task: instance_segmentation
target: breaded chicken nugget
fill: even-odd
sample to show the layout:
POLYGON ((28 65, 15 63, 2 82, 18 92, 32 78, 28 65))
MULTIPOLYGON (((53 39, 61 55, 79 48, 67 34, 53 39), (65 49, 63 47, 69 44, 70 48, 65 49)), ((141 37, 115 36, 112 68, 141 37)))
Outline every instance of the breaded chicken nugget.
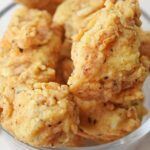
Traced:
POLYGON ((78 119, 78 111, 75 104, 72 100, 72 96, 69 92, 67 85, 65 86, 50 82, 51 81, 56 81, 55 76, 55 70, 60 56, 61 40, 61 33, 56 29, 51 27, 51 16, 47 12, 38 10, 30 9, 23 7, 17 11, 13 17, 8 29, 1 42, 0 61, 0 84, 1 82, 0 91, 0 123, 4 129, 18 139, 28 144, 38 147, 65 145, 70 145, 74 143, 75 135, 77 132, 79 120, 78 119))
MULTIPOLYGON (((51 40, 54 33, 61 37, 61 35, 60 31, 54 28, 53 30, 51 26, 52 20, 52 19, 51 15, 45 11, 42 11, 34 9, 29 9, 25 7, 22 7, 17 10, 12 17, 12 18, 7 31, 4 36, 4 38, 2 42, 2 46, 4 45, 5 50, 8 45, 8 47, 13 44, 11 43, 16 43, 17 46, 21 49, 29 49, 39 47, 42 45, 46 44, 51 40), (5 43, 5 40, 10 43, 9 45, 7 42, 7 45, 5 43)), ((55 42, 55 37, 53 41, 55 42)))
POLYGON ((59 58, 61 43, 61 33, 56 29, 51 29, 51 16, 47 12, 38 10, 30 9, 24 7, 17 10, 13 17, 8 29, 5 34, 1 42, 0 61, 0 75, 5 76, 3 77, 17 76, 19 81, 26 82, 32 82, 32 83, 36 81, 41 82, 47 82, 55 80, 55 69, 59 58))
POLYGON ((25 5, 30 8, 35 8, 43 10, 46 10, 52 14, 54 13, 57 7, 63 0, 15 0, 15 1, 23 4, 24 5, 25 5))
POLYGON ((111 103, 100 103, 102 102, 96 100, 92 100, 88 101, 79 99, 77 97, 76 101, 78 105, 80 112, 80 124, 79 126, 80 130, 79 135, 89 139, 96 140, 94 141, 100 142, 104 141, 105 142, 112 141, 122 137, 128 134, 139 127, 141 122, 141 119, 145 113, 146 112, 141 101, 137 101, 137 103, 133 105, 132 105, 128 108, 121 107, 114 105, 111 103))
POLYGON ((98 10, 103 7, 104 7, 104 2, 107 0, 65 0, 57 9, 53 19, 54 23, 57 27, 58 25, 62 26, 65 26, 66 34, 67 37, 70 38, 75 34, 82 28, 86 25, 88 21, 92 18, 91 14, 93 14, 98 10))
POLYGON ((74 66, 73 72, 68 82, 71 92, 78 96, 84 98, 93 99, 98 99, 104 101, 113 101, 112 98, 119 94, 124 90, 131 88, 137 84, 142 83, 147 75, 146 69, 140 62, 140 54, 139 49, 141 42, 139 36, 139 23, 138 19, 140 14, 139 12, 137 0, 133 1, 128 0, 124 1, 119 1, 114 4, 111 0, 107 0, 105 4, 107 6, 100 10, 96 16, 89 23, 86 28, 75 37, 72 49, 72 58, 74 66), (128 10, 127 12, 126 7, 128 10))
POLYGON ((7 82, 10 86, 5 88, 4 94, 0 93, 0 123, 5 130, 10 133, 18 139, 24 142, 37 147, 57 146, 64 144, 68 144, 74 137, 77 132, 78 127, 77 126, 79 122, 78 117, 78 113, 77 109, 75 105, 72 101, 72 97, 68 91, 68 87, 64 85, 60 86, 59 84, 55 83, 36 83, 32 86, 28 86, 24 84, 16 85, 14 80, 12 78, 12 82, 7 82), (13 92, 12 93, 11 97, 6 96, 11 92, 9 91, 13 92))

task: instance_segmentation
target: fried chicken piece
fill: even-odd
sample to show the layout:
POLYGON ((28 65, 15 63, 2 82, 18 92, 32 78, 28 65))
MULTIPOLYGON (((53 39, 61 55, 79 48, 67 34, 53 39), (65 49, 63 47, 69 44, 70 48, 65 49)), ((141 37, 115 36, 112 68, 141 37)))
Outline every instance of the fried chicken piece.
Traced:
POLYGON ((11 78, 12 82, 7 82, 7 85, 11 85, 6 87, 2 96, 0 93, 0 106, 1 110, 0 115, 0 123, 5 130, 10 133, 18 139, 28 144, 38 147, 59 146, 63 144, 69 144, 72 140, 77 131, 78 127, 77 126, 79 122, 78 117, 78 112, 76 107, 71 97, 73 96, 69 95, 68 87, 65 85, 60 86, 59 84, 55 83, 36 83, 32 86, 28 86, 24 84, 15 84, 16 80, 11 78), (6 96, 11 92, 11 97, 6 96))
MULTIPOLYGON (((7 31, 5 35, 4 34, 4 39, 2 42, 2 47, 3 45, 6 50, 6 46, 11 47, 12 43, 16 43, 17 46, 21 49, 29 49, 39 47, 43 45, 48 43, 51 40, 54 33, 52 32, 55 32, 59 35, 57 36, 61 36, 61 33, 58 32, 60 31, 56 29, 52 29, 51 25, 52 21, 52 18, 50 14, 45 11, 42 11, 34 9, 29 9, 25 7, 22 7, 16 11, 12 17, 12 18, 7 31), (5 40, 10 43, 11 44, 6 43, 5 44, 5 40)), ((55 38, 53 41, 55 42, 55 38)))
MULTIPOLYGON (((61 25, 65 26, 66 33, 66 37, 70 38, 77 33, 88 24, 88 23, 93 17, 93 16, 97 15, 97 11, 104 7, 104 2, 105 4, 106 0, 81 0, 83 1, 77 0, 65 0, 57 9, 53 19, 55 25, 61 25)), ((138 17, 140 15, 140 11, 138 11, 138 6, 137 4, 133 6, 128 3, 124 4, 126 5, 120 7, 118 4, 118 10, 119 8, 121 12, 122 7, 125 7, 122 9, 126 9, 126 12, 124 12, 125 17, 129 17, 130 13, 132 13, 130 7, 133 7, 134 11, 135 9, 136 14, 133 14, 135 18, 136 23, 140 24, 138 17)), ((115 0, 111 0, 112 3, 114 3, 117 1, 115 0)))
POLYGON ((26 82, 30 82, 34 83, 36 81, 40 82, 44 82, 55 81, 55 69, 59 58, 61 43, 61 33, 56 29, 51 28, 51 16, 47 12, 38 10, 30 9, 24 7, 17 10, 13 17, 7 30, 1 42, 0 61, 0 75, 6 77, 17 76, 19 81, 26 82))
POLYGON ((66 145, 78 144, 75 140, 79 122, 78 115, 78 111, 73 101, 72 96, 69 92, 67 85, 61 85, 49 81, 56 81, 55 71, 60 55, 60 50, 62 42, 61 33, 55 28, 51 28, 51 16, 45 11, 30 9, 23 7, 17 11, 13 17, 8 29, 1 42, 0 61, 0 84, 1 82, 0 91, 0 123, 2 127, 16 138, 28 144, 38 147, 66 145))
POLYGON ((25 5, 30 8, 35 8, 43 10, 46 10, 52 14, 54 14, 55 11, 57 7, 63 0, 15 0, 16 2, 21 3, 24 5, 25 5))
POLYGON ((92 18, 91 14, 93 14, 98 10, 103 7, 104 7, 104 3, 106 0, 71 0, 66 0, 60 5, 59 5, 54 15, 53 21, 56 26, 60 25, 61 26, 65 26, 66 33, 66 37, 69 38, 70 38, 75 34, 82 28, 87 25, 87 22, 92 18))
POLYGON ((84 30, 75 36, 72 49, 72 57, 74 68, 72 75, 69 79, 68 84, 70 87, 70 91, 76 95, 82 98, 94 99, 98 99, 104 101, 114 101, 113 97, 117 96, 123 91, 131 88, 139 84, 143 83, 147 75, 147 72, 145 68, 140 62, 140 55, 139 51, 140 43, 139 33, 140 31, 138 18, 140 13, 139 12, 138 5, 137 1, 128 1, 130 0, 123 1, 119 1, 115 3, 112 3, 111 0, 107 0, 105 4, 105 8, 101 9, 95 17, 91 21, 84 30))
POLYGON ((109 142, 120 138, 128 134, 139 127, 141 122, 141 119, 145 113, 146 112, 144 107, 143 106, 142 101, 137 101, 136 106, 135 104, 127 108, 117 106, 111 103, 103 103, 99 101, 95 100, 82 100, 76 97, 76 101, 80 111, 80 124, 79 126, 80 130, 79 135, 84 137, 95 141, 99 143, 100 142, 104 141, 105 142, 109 142))

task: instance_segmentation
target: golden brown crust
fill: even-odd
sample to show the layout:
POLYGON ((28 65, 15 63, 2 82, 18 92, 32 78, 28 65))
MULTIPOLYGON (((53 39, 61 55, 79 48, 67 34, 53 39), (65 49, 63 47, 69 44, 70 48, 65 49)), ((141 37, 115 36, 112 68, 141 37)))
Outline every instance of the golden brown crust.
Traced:
POLYGON ((93 99, 91 98, 99 99, 103 101, 113 101, 113 97, 118 94, 124 90, 131 88, 136 84, 143 83, 144 80, 147 74, 145 67, 140 63, 140 58, 139 47, 140 45, 139 30, 137 18, 137 4, 128 0, 124 1, 120 1, 114 4, 108 0, 106 3, 106 7, 98 12, 85 29, 80 32, 74 39, 72 50, 72 58, 74 66, 73 72, 68 82, 71 92, 80 97, 84 98, 93 99), (128 7, 130 13, 124 14, 126 11, 124 5, 128 7), (132 3, 132 7, 130 7, 131 2, 132 3))
POLYGON ((77 132, 78 116, 77 112, 76 107, 72 101, 71 95, 69 97, 68 86, 61 86, 55 83, 36 83, 32 86, 29 86, 22 84, 14 86, 11 83, 11 87, 7 87, 6 93, 11 91, 11 89, 8 89, 13 87, 11 99, 10 99, 3 93, 0 94, 1 96, 0 107, 3 111, 1 112, 0 119, 1 124, 4 129, 8 131, 14 136, 18 139, 24 142, 32 145, 41 147, 46 146, 55 146, 68 143, 70 141, 71 141, 74 135, 72 134, 77 132))
POLYGON ((86 25, 92 17, 91 15, 95 14, 93 13, 95 12, 101 8, 104 7, 104 2, 107 0, 95 0, 97 1, 89 0, 65 0, 57 9, 53 19, 54 25, 58 26, 64 26, 66 32, 66 36, 67 38, 71 38, 74 35, 80 30, 84 27, 86 26, 86 25))
POLYGON ((28 6, 17 10, 0 44, 0 122, 1 126, 16 138, 28 144, 38 147, 77 146, 84 146, 93 141, 99 143, 112 141, 122 137, 130 133, 140 126, 142 119, 146 112, 143 103, 144 96, 142 90, 142 85, 147 75, 150 62, 148 56, 144 51, 149 48, 143 46, 149 43, 149 34, 141 32, 139 19, 140 11, 137 0, 127 0, 123 1, 109 0, 66 0, 59 7, 52 21, 50 13, 54 13, 55 9, 62 0, 16 0, 28 6), (61 84, 67 84, 67 80, 70 86, 61 84), (42 11, 43 9, 51 12, 42 11))
POLYGON ((80 122, 79 129, 80 127, 79 135, 85 138, 93 140, 97 142, 101 142, 102 141, 106 142, 118 139, 129 133, 134 130, 140 126, 140 121, 142 117, 145 113, 146 112, 144 106, 143 108, 142 100, 140 103, 137 99, 137 103, 131 105, 127 108, 118 106, 111 103, 101 103, 100 101, 94 100, 85 100, 77 98, 76 97, 76 101, 80 111, 80 122))
POLYGON ((0 91, 0 122, 2 127, 18 139, 24 142, 32 145, 41 147, 46 146, 54 146, 71 143, 77 130, 78 120, 78 111, 73 101, 67 85, 63 86, 56 83, 52 83, 49 81, 56 81, 55 73, 55 69, 60 56, 61 38, 61 34, 55 29, 51 27, 51 16, 46 12, 23 7, 23 8, 17 10, 1 43, 0 60, 0 84, 1 82, 0 91))
POLYGON ((23 8, 18 9, 12 18, 9 27, 4 36, 1 42, 0 63, 1 69, 0 74, 5 77, 14 76, 18 76, 18 80, 21 80, 21 82, 32 82, 32 83, 36 81, 41 82, 47 82, 55 80, 55 69, 60 56, 61 38, 61 33, 55 29, 51 28, 51 16, 47 12, 31 9, 25 7, 21 7, 23 8))

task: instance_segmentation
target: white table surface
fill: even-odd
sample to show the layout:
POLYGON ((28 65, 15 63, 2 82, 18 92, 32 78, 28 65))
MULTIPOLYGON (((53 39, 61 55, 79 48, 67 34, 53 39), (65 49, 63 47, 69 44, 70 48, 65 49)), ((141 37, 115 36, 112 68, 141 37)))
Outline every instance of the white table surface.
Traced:
MULTIPOLYGON (((4 136, 4 134, 2 130, 0 130, 0 150, 21 150, 19 147, 19 149, 14 145, 8 141, 6 136, 4 136)), ((133 148, 127 149, 130 150, 150 150, 150 133, 146 136, 145 137, 145 138, 133 148)), ((141 8, 149 14, 150 14, 150 0, 140 0, 140 2, 141 8)), ((0 0, 0 10, 1 10, 7 6, 8 4, 12 2, 12 0, 0 0)), ((144 28, 145 29, 149 31, 150 31, 150 24, 149 26, 148 22, 145 22, 143 26, 144 28)), ((0 23, 0 32, 2 32, 5 30, 1 28, 2 24, 1 26, 1 20, 0 23)), ((143 17, 142 18, 143 20, 143 17)))

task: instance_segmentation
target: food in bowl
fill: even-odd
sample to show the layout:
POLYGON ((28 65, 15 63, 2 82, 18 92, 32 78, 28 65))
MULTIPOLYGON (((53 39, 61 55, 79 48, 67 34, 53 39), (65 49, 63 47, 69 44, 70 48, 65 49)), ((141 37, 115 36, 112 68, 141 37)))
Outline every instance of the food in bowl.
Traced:
POLYGON ((36 147, 53 147, 86 145, 90 141, 98 143, 105 142, 109 142, 120 138, 130 133, 140 127, 143 117, 147 112, 143 104, 144 100, 142 89, 143 84, 149 73, 150 59, 145 52, 148 48, 144 46, 146 42, 149 46, 149 34, 142 31, 140 19, 140 9, 137 0, 127 0, 123 1, 107 0, 100 0, 96 1, 88 0, 83 0, 77 1, 67 0, 59 4, 54 15, 49 13, 46 7, 33 9, 28 6, 23 6, 16 11, 13 16, 6 32, 1 40, 0 48, 0 123, 2 127, 20 141, 36 147), (69 9, 65 11, 67 5, 69 9))

